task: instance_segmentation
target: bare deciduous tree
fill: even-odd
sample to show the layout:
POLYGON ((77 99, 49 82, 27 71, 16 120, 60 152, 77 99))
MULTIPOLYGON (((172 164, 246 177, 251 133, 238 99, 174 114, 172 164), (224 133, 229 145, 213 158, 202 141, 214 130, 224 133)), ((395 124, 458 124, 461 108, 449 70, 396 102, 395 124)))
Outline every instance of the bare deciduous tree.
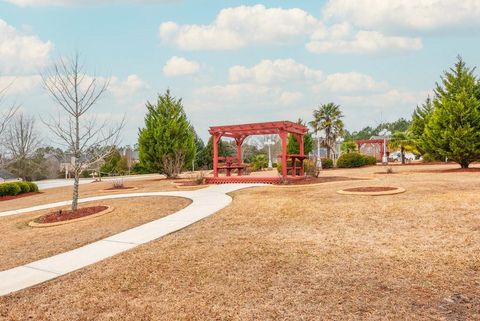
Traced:
POLYGON ((38 134, 35 129, 35 118, 27 116, 20 112, 13 120, 8 128, 6 135, 7 139, 4 145, 11 158, 16 160, 21 159, 26 159, 32 156, 40 144, 40 140, 38 134))
POLYGON ((0 168, 4 166, 4 158, 1 152, 2 151, 1 147, 5 144, 6 139, 4 134, 10 121, 18 110, 20 106, 15 104, 11 104, 8 108, 3 108, 3 104, 5 97, 7 91, 11 84, 6 87, 0 90, 0 168))
POLYGON ((18 113, 12 120, 5 133, 6 139, 4 145, 9 159, 8 168, 15 174, 25 180, 30 179, 37 166, 32 159, 35 152, 40 145, 40 139, 38 133, 35 128, 35 119, 32 117, 26 116, 22 113, 18 113))
POLYGON ((42 73, 42 82, 44 87, 53 100, 61 109, 58 117, 52 117, 48 120, 42 120, 60 142, 73 156, 72 166, 74 177, 74 182, 72 200, 72 210, 77 210, 79 194, 79 179, 82 171, 92 165, 99 162, 111 152, 113 147, 118 143, 119 134, 124 124, 124 120, 115 125, 109 125, 108 121, 98 122, 96 117, 90 113, 92 109, 106 92, 109 84, 109 80, 87 75, 85 67, 80 61, 79 55, 75 54, 72 58, 68 59, 61 58, 48 70, 42 73))

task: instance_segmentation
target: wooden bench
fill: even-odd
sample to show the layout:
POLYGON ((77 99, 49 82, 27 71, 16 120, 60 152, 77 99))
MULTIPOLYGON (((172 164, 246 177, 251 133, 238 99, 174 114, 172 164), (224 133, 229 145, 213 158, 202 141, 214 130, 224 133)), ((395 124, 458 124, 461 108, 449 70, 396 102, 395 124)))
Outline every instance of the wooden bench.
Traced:
POLYGON ((219 157, 219 160, 223 160, 226 162, 222 164, 219 164, 218 169, 225 169, 226 171, 226 176, 231 176, 231 171, 236 169, 238 173, 238 177, 242 175, 242 171, 246 166, 242 164, 240 164, 234 163, 235 158, 227 156, 228 157, 219 157))

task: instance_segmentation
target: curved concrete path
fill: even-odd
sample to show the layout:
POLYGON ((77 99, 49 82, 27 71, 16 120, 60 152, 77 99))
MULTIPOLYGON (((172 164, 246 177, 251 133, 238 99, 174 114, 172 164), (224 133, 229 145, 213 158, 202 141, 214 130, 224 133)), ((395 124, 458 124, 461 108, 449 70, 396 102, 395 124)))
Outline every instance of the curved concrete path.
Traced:
MULTIPOLYGON (((79 200, 80 203, 110 199, 155 196, 174 196, 187 198, 192 200, 191 204, 178 212, 86 245, 82 247, 11 269, 0 272, 0 295, 5 295, 29 287, 33 286, 92 264, 145 243, 149 242, 186 227, 218 211, 228 205, 233 200, 226 193, 249 187, 258 186, 262 184, 227 184, 211 186, 203 189, 192 191, 156 192, 121 194, 92 197, 79 200)), ((31 207, 13 211, 1 212, 0 217, 24 213, 71 204, 70 201, 31 207)))

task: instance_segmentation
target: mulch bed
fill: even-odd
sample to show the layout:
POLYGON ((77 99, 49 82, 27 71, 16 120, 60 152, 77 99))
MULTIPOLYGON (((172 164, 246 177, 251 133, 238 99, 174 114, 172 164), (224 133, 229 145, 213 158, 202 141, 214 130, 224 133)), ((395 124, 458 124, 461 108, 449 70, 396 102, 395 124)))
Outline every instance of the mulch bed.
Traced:
POLYGON ((303 185, 314 184, 332 182, 337 181, 341 181, 360 180, 357 178, 352 178, 340 176, 325 176, 323 177, 308 177, 304 179, 297 180, 289 182, 289 185, 303 185))
POLYGON ((416 172, 427 173, 473 173, 480 172, 480 167, 475 167, 473 168, 460 168, 446 169, 428 170, 422 171, 418 171, 416 172))
POLYGON ((180 186, 197 186, 202 185, 200 184, 195 181, 174 181, 174 183, 180 186))
POLYGON ((35 223, 50 223, 66 221, 80 218, 96 214, 107 209, 109 206, 91 206, 93 207, 88 207, 77 209, 76 211, 68 210, 59 210, 45 215, 35 219, 35 223))
POLYGON ((0 198, 0 202, 3 201, 13 200, 15 199, 22 198, 35 195, 41 194, 41 192, 27 192, 29 193, 25 193, 19 194, 15 196, 1 196, 0 198))
POLYGON ((372 187, 364 187, 348 188, 343 190, 343 191, 350 192, 380 192, 396 190, 398 188, 394 187, 380 186, 376 187, 370 186, 372 187))
POLYGON ((104 190, 107 190, 105 191, 114 190, 128 190, 136 188, 134 187, 129 187, 126 186, 122 187, 112 187, 104 190))

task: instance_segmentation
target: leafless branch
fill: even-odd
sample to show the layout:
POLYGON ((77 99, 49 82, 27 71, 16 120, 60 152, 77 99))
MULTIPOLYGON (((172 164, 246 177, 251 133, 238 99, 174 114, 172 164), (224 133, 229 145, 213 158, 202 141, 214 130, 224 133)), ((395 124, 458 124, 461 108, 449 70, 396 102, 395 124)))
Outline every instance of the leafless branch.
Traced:
POLYGON ((78 192, 78 180, 82 171, 104 159, 119 142, 119 137, 121 130, 124 126, 124 118, 120 123, 112 125, 109 121, 99 122, 94 115, 88 114, 104 95, 109 87, 109 79, 104 79, 95 75, 91 76, 86 73, 84 64, 80 62, 80 54, 76 54, 70 59, 61 59, 42 75, 42 84, 52 99, 64 113, 56 118, 52 117, 48 120, 42 120, 51 131, 72 155, 75 160, 72 166, 75 178, 72 207, 73 211, 77 208, 78 192))

